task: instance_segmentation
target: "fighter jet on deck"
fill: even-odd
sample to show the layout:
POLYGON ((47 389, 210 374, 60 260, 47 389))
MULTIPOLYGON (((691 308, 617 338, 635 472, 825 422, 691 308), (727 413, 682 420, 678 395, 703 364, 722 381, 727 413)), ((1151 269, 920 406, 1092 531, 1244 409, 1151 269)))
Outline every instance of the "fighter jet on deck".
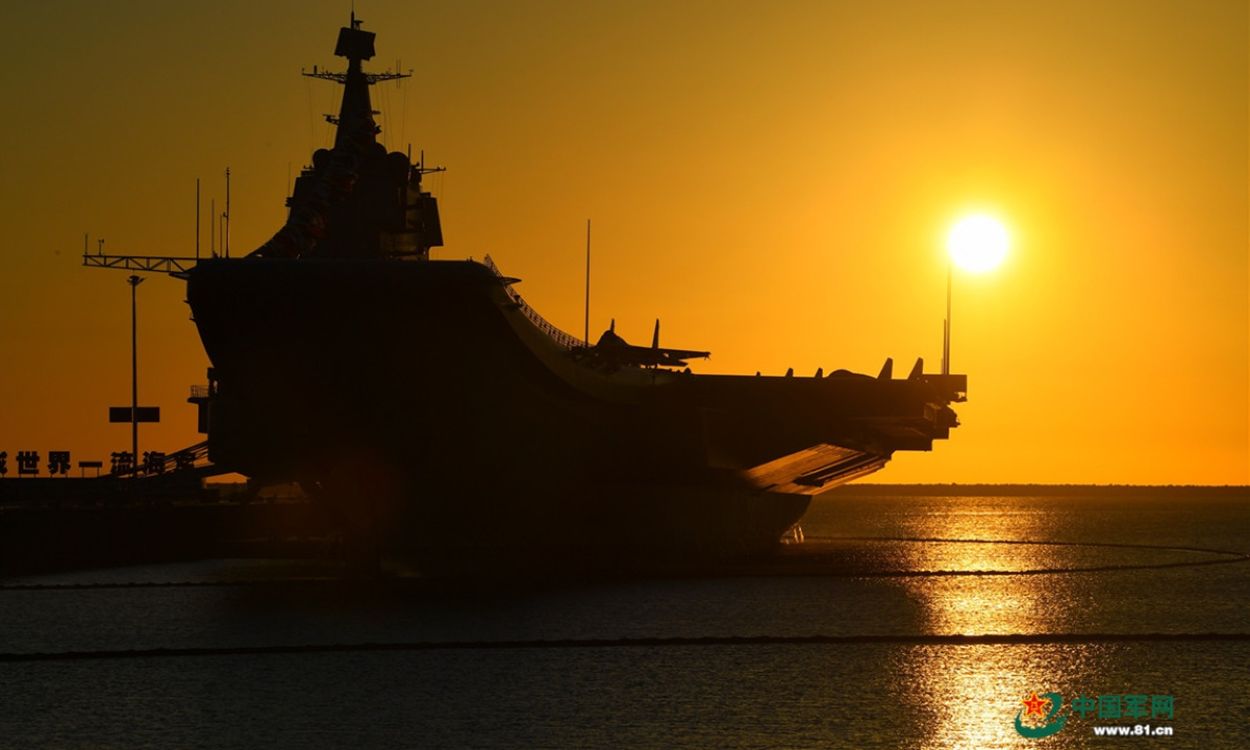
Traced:
POLYGON ((709 358, 711 352, 679 349, 661 348, 659 344, 660 322, 657 318, 650 347, 631 345, 615 333, 615 320, 611 321, 609 329, 603 333, 594 346, 584 348, 580 354, 595 366, 608 371, 614 371, 626 366, 643 367, 670 367, 679 368, 686 367, 690 358, 709 358))

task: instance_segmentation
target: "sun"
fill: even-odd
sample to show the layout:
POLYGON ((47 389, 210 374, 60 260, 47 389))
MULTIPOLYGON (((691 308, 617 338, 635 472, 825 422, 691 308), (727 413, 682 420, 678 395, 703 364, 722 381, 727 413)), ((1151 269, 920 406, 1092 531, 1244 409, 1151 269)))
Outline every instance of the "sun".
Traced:
POLYGON ((995 269, 1005 258, 1010 241, 1009 233, 1003 223, 991 216, 984 214, 975 214, 963 218, 954 224, 947 237, 947 247, 951 260, 963 270, 979 273, 995 269))

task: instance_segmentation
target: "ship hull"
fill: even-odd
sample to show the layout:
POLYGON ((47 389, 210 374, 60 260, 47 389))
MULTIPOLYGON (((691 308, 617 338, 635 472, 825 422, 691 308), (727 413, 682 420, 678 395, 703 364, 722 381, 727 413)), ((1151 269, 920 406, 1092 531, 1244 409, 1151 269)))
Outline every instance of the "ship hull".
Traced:
POLYGON ((298 480, 340 512, 344 528, 428 561, 573 554, 625 561, 671 555, 689 559, 747 554, 768 549, 801 518, 812 496, 883 465, 894 448, 870 428, 872 417, 886 411, 932 424, 929 394, 875 382, 705 376, 634 368, 606 374, 579 364, 523 310, 508 281, 473 261, 247 260, 201 262, 188 276, 188 300, 217 379, 207 418, 210 456, 216 465, 264 480, 298 480))

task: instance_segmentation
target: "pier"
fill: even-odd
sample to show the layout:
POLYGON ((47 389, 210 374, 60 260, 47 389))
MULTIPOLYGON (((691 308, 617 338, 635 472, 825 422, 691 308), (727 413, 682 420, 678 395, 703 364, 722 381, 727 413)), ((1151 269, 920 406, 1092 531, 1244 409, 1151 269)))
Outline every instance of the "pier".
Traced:
POLYGON ((132 479, 113 476, 16 478, 0 479, 0 575, 103 566, 223 557, 314 557, 334 553, 336 538, 320 507, 300 496, 273 497, 251 491, 244 485, 205 485, 195 471, 132 479))

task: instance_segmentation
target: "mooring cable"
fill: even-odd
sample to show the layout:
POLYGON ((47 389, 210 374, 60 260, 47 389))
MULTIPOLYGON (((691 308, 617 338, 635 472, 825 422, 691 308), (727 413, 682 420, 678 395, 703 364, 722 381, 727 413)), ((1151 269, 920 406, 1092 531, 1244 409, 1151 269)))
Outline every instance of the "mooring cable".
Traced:
MULTIPOLYGON (((970 570, 966 569, 829 571, 816 568, 801 570, 785 569, 785 574, 797 576, 869 578, 942 577, 956 577, 1044 575, 1142 570, 1193 567, 1239 563, 1250 561, 1250 554, 1235 551, 1199 547, 1129 543, 978 539, 973 538, 894 537, 839 536, 812 536, 807 539, 829 542, 844 541, 1041 546, 1133 549, 1163 552, 1181 552, 1219 556, 1216 559, 1188 560, 1154 563, 1134 563, 1055 567, 1051 568, 970 570)), ((779 568, 789 561, 774 560, 775 571, 763 575, 782 574, 779 568)))
POLYGON ((1124 548, 1160 551, 1180 551, 1244 557, 1250 557, 1248 553, 1202 547, 1116 542, 1088 542, 1053 540, 1038 541, 1034 540, 921 537, 842 536, 813 536, 809 539, 832 541, 877 541, 931 543, 950 543, 1037 546, 1084 547, 1105 548, 1124 548))
MULTIPOLYGON (((1250 562, 1250 554, 1236 551, 1192 546, 1144 544, 1136 543, 976 539, 972 538, 840 536, 808 536, 809 542, 881 542, 935 544, 967 544, 1131 549, 1164 552, 1180 552, 1217 556, 1213 559, 1055 567, 1051 568, 970 570, 966 569, 910 570, 832 569, 816 560, 797 559, 783 555, 750 563, 719 566, 676 566, 666 570, 639 573, 638 578, 675 577, 780 577, 877 578, 1026 576, 1106 572, 1196 567, 1250 562)), ((325 576, 238 580, 82 582, 76 583, 22 583, 0 584, 0 593, 20 591, 66 591, 126 589, 274 587, 355 583, 393 585, 435 585, 446 579, 406 575, 365 579, 342 576, 325 576)))

